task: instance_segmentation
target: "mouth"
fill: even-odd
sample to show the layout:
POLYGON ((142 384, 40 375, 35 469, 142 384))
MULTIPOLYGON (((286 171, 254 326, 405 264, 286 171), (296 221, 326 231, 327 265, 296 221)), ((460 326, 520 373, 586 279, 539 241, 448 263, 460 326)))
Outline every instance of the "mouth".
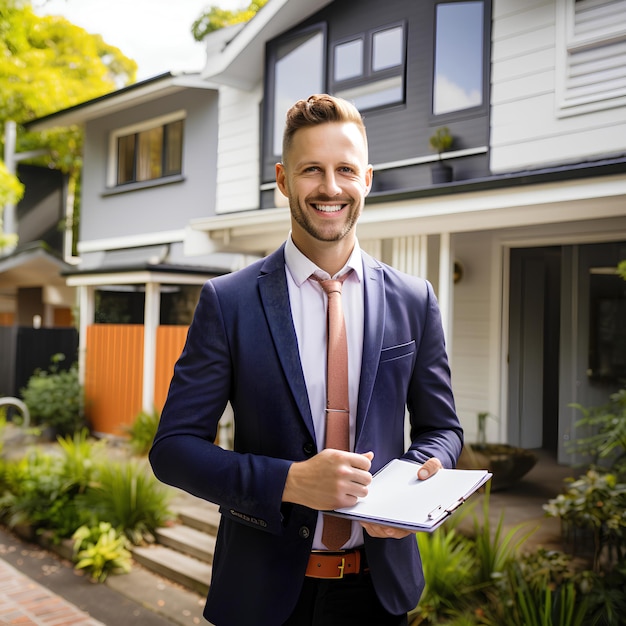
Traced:
POLYGON ((342 210, 346 205, 344 204, 319 204, 313 203, 312 206, 318 211, 324 213, 330 214, 338 212, 342 210))

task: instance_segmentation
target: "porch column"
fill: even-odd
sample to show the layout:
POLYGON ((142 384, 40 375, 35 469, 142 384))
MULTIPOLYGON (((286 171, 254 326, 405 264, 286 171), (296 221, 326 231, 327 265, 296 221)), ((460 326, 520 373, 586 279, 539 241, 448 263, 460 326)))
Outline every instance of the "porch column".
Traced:
POLYGON ((154 408, 155 374, 157 329, 160 321, 160 283, 147 282, 145 289, 144 333, 143 372, 142 403, 143 410, 148 413, 152 412, 154 408))
POLYGON ((440 233, 439 262, 439 287, 437 295, 442 317, 442 322, 448 355, 452 355, 452 328, 453 306, 453 282, 454 254, 451 243, 450 233, 440 233))
POLYGON ((77 285, 77 293, 79 316, 79 340, 78 351, 79 381, 81 385, 85 385, 86 356, 87 346, 87 330, 88 326, 94 323, 95 309, 95 292, 93 286, 85 285, 77 285))

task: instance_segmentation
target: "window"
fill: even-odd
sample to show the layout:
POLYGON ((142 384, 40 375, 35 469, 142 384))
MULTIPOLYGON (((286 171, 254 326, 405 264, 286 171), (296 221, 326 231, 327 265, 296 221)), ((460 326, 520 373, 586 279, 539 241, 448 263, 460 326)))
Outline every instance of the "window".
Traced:
POLYGON ((574 114, 624 105, 626 101, 626 0, 558 0, 557 71, 557 94, 561 115, 574 114))
POLYGON ((140 125, 117 130, 111 136, 111 154, 117 166, 110 168, 114 175, 109 177, 109 186, 119 186, 131 183, 155 180, 182 173, 182 161, 183 121, 178 114, 156 120, 140 125))
POLYGON ((351 101, 361 110, 404 102, 405 48, 405 28, 403 24, 396 24, 370 31, 334 45, 332 52, 332 93, 351 101))
POLYGON ((458 2, 440 3, 436 6, 434 77, 432 110, 434 115, 440 115, 482 106, 484 102, 483 94, 484 90, 483 68, 484 64, 483 1, 479 2, 458 2))
POLYGON ((279 44, 274 51, 273 61, 270 65, 274 80, 273 89, 273 107, 271 123, 272 135, 272 154, 279 157, 282 153, 282 138, 286 114, 290 106, 299 99, 308 97, 311 93, 319 93, 324 91, 325 39, 325 32, 321 27, 316 27, 279 44))

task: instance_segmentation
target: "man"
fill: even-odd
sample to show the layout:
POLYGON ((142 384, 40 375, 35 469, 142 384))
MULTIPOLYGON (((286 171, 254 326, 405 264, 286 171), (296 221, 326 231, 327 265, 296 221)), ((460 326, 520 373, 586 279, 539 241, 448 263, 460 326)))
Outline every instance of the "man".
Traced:
POLYGON ((416 605, 425 584, 414 534, 381 525, 352 523, 341 549, 328 550, 321 535, 327 519, 319 512, 352 505, 366 493, 373 474, 393 458, 403 456, 423 463, 419 478, 427 478, 442 466, 453 467, 462 447, 462 432, 455 411, 439 310, 431 287, 426 281, 397 272, 359 250, 355 227, 372 184, 365 129, 360 114, 350 103, 325 95, 316 95, 295 104, 288 113, 283 145, 283 162, 276 165, 277 188, 290 199, 291 232, 286 244, 272 254, 241 271, 206 282, 172 381, 150 457, 154 471, 161 480, 220 505, 222 514, 205 617, 218 626, 261 626, 406 625, 406 613, 416 605), (348 337, 349 451, 324 448, 326 393, 326 295, 317 279, 344 277, 342 298, 348 337), (229 400, 234 412, 234 452, 214 445, 219 418, 229 400), (411 446, 405 453, 405 412, 408 407, 411 423, 411 446))

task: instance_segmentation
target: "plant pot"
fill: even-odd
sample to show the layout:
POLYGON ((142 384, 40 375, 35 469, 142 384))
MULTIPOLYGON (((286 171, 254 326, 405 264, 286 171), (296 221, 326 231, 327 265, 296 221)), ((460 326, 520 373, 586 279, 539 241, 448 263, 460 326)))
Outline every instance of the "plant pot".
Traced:
POLYGON ((458 464, 458 468, 473 469, 486 469, 493 473, 491 484, 492 491, 506 489, 515 484, 534 467, 537 462, 537 455, 532 451, 506 444, 465 444, 458 464))
POLYGON ((443 161, 439 160, 431 164, 431 175, 433 184, 442 184, 451 182, 453 178, 453 172, 452 167, 446 164, 443 161))

